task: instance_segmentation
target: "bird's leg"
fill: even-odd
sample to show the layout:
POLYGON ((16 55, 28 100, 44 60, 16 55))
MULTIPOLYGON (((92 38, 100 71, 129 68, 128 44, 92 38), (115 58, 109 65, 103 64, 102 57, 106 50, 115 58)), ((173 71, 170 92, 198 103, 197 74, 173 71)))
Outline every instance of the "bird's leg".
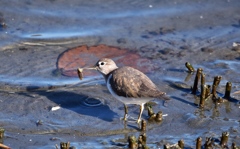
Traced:
POLYGON ((124 104, 125 113, 124 116, 123 120, 126 121, 127 121, 128 109, 126 104, 124 104))
POLYGON ((137 122, 138 123, 142 122, 141 121, 141 116, 144 109, 144 104, 141 104, 140 107, 140 111, 137 122))

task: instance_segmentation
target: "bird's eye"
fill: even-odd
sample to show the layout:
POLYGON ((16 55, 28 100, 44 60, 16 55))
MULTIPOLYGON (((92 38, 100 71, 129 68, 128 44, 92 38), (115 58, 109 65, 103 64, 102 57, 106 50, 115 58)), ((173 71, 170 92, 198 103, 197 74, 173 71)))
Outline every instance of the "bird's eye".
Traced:
POLYGON ((104 65, 104 62, 101 62, 100 65, 104 65))

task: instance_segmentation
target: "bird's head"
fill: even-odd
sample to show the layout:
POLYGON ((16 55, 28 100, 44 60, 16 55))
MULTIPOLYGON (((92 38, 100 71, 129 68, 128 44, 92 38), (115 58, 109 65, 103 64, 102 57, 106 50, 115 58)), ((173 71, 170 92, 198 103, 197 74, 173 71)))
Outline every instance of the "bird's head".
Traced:
POLYGON ((103 58, 101 59, 95 64, 95 68, 102 74, 105 76, 112 72, 114 70, 118 68, 114 61, 111 59, 107 58, 103 58))

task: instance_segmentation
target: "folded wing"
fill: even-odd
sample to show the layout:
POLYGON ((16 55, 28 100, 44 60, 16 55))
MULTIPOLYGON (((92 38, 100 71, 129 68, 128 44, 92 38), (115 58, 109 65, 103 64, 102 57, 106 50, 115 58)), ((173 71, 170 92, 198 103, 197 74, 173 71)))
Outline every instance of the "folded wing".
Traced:
POLYGON ((158 89, 156 86, 146 75, 139 71, 131 67, 125 66, 127 67, 122 67, 117 69, 113 72, 112 77, 110 80, 112 87, 112 88, 116 93, 117 95, 126 97, 141 98, 157 98, 162 96, 166 94, 165 93, 158 90, 158 89))

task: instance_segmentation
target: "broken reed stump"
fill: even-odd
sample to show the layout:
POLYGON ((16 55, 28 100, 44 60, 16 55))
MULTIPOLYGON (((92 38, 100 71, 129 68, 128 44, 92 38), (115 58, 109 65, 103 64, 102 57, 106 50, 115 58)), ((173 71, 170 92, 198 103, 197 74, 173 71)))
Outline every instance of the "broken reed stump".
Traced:
POLYGON ((217 88, 220 83, 222 77, 220 76, 215 76, 214 79, 212 87, 212 96, 213 94, 212 99, 214 101, 216 101, 217 97, 217 88))
POLYGON ((220 144, 222 147, 226 147, 227 145, 229 134, 228 132, 223 132, 222 135, 221 139, 220 144))
POLYGON ((2 128, 0 128, 0 143, 3 143, 4 134, 5 130, 2 128))
POLYGON ((198 68, 197 71, 195 78, 194 83, 192 90, 192 94, 196 94, 198 86, 198 84, 201 74, 203 70, 202 68, 198 68))
POLYGON ((143 139, 141 135, 138 137, 138 148, 142 148, 143 146, 143 139))
POLYGON ((204 147, 205 149, 209 149, 213 148, 212 143, 213 145, 213 141, 212 138, 210 138, 206 137, 206 141, 204 145, 204 147))
POLYGON ((128 120, 127 119, 128 109, 126 104, 124 104, 124 110, 125 112, 124 117, 124 121, 128 120))
POLYGON ((163 115, 162 111, 160 111, 156 114, 155 121, 157 122, 161 122, 163 119, 163 115))
POLYGON ((206 85, 206 90, 205 99, 209 97, 211 93, 211 85, 206 85))
POLYGON ((178 141, 178 146, 182 149, 184 149, 184 139, 183 141, 182 139, 178 141))
MULTIPOLYGON (((229 132, 223 132, 221 138, 220 142, 220 146, 216 144, 215 143, 216 140, 210 137, 206 137, 205 143, 202 147, 202 138, 200 137, 199 136, 196 140, 196 149, 203 149, 201 148, 208 149, 212 149, 216 147, 219 148, 227 149, 229 148, 227 142, 228 142, 229 132)), ((184 147, 184 140, 179 140, 178 143, 172 145, 168 144, 164 144, 163 148, 166 149, 176 148, 180 149, 179 148, 183 149, 184 147)), ((238 149, 240 148, 236 145, 237 144, 233 142, 231 145, 231 148, 234 149, 238 149)))
POLYGON ((203 73, 201 73, 201 92, 203 88, 202 86, 205 86, 206 90, 204 97, 205 100, 208 96, 209 96, 211 91, 209 90, 211 90, 211 86, 209 85, 205 85, 205 76, 207 76, 203 73))
POLYGON ((0 139, 3 139, 5 130, 2 128, 0 128, 0 139))
POLYGON ((135 136, 129 136, 128 139, 129 146, 128 144, 129 149, 137 149, 138 148, 138 144, 136 140, 135 136))
POLYGON ((231 97, 230 96, 232 85, 232 83, 231 82, 227 82, 226 85, 225 94, 223 98, 230 100, 231 97))
POLYGON ((147 145, 146 144, 147 138, 146 133, 143 133, 143 134, 139 136, 138 141, 138 146, 137 144, 138 148, 139 149, 149 149, 147 145))
POLYGON ((149 105, 147 106, 148 110, 148 117, 149 115, 148 121, 154 121, 156 119, 156 115, 153 110, 151 106, 149 105))
POLYGON ((146 131, 146 127, 147 123, 145 120, 142 120, 141 127, 141 131, 146 131))
POLYGON ((219 86, 217 85, 219 85, 222 78, 222 76, 215 76, 214 78, 213 85, 219 86))
POLYGON ((195 70, 192 65, 188 62, 186 62, 185 65, 188 70, 190 73, 195 71, 195 70))
POLYGON ((170 145, 166 145, 166 143, 163 147, 163 149, 170 149, 171 148, 170 145))
POLYGON ((149 105, 147 106, 148 112, 148 116, 151 117, 154 113, 152 108, 153 107, 149 105))
POLYGON ((201 86, 204 85, 205 85, 205 76, 207 76, 203 73, 201 73, 201 86))
POLYGON ((65 142, 61 142, 60 145, 60 149, 69 149, 70 147, 70 142, 64 143, 65 142))
POLYGON ((196 149, 201 149, 202 143, 202 138, 200 137, 198 137, 196 141, 196 149))
POLYGON ((233 142, 231 148, 234 149, 238 149, 237 145, 235 145, 237 144, 233 142))
POLYGON ((218 86, 214 85, 212 87, 212 100, 215 101, 217 100, 217 92, 216 91, 217 87, 218 86))
POLYGON ((146 133, 144 133, 140 136, 142 136, 143 144, 146 145, 147 139, 146 133))
POLYGON ((201 88, 201 92, 200 99, 199 108, 204 108, 205 100, 207 88, 207 85, 202 85, 201 88))
POLYGON ((146 133, 143 133, 143 134, 139 136, 138 140, 138 144, 146 145, 146 142, 147 138, 146 133))
POLYGON ((142 149, 144 145, 143 142, 141 134, 138 139, 138 149, 142 149))

